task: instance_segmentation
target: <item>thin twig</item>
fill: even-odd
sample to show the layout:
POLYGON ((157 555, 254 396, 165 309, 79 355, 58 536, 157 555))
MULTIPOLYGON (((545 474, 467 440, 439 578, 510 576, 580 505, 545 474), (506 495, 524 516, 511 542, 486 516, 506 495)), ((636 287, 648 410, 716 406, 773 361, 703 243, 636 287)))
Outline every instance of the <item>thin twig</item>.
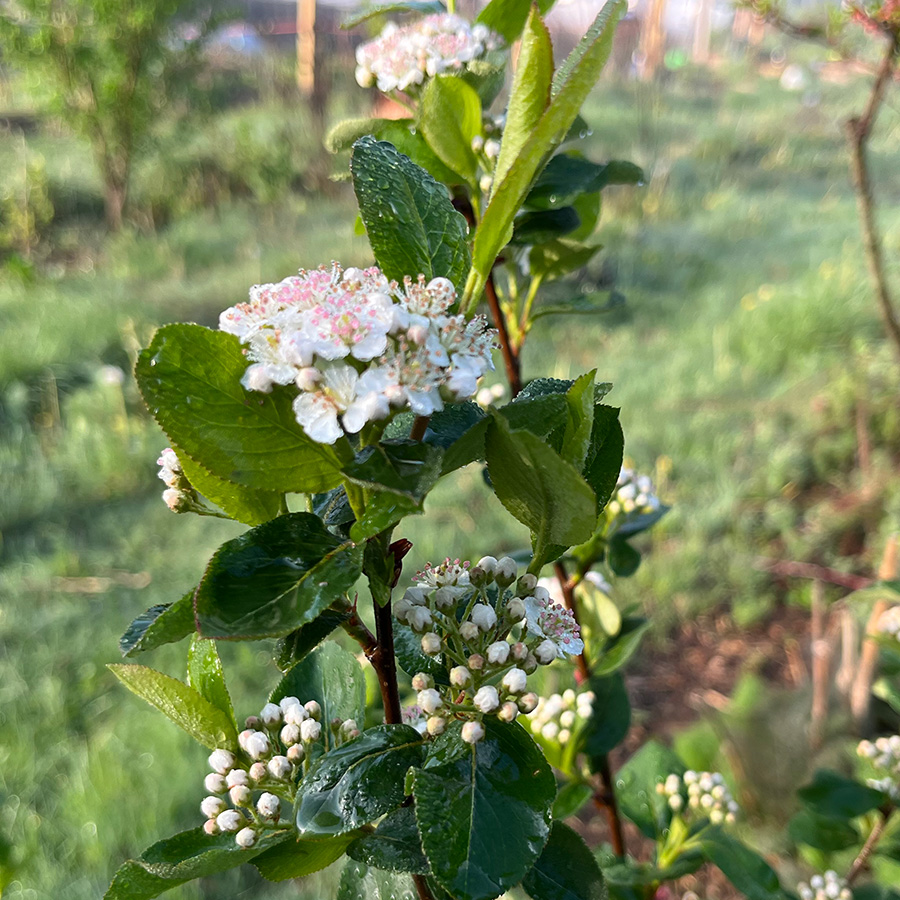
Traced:
POLYGON ((779 560, 763 557, 757 557, 754 562, 755 567, 783 577, 795 577, 813 579, 840 586, 853 591, 860 590, 872 586, 874 582, 873 578, 846 573, 830 568, 811 563, 779 560))
POLYGON ((413 882, 420 900, 434 900, 433 896, 427 883, 425 877, 421 875, 413 874, 412 877, 413 882))
POLYGON ((499 302, 493 275, 493 271, 490 272, 485 287, 485 294, 494 324, 497 329, 501 352, 503 359, 512 398, 516 397, 522 390, 522 383, 519 356, 510 339, 507 323, 499 302))
POLYGON ((894 806, 887 806, 879 809, 879 817, 860 852, 852 864, 846 877, 847 885, 851 885, 865 868, 870 857, 874 851, 885 829, 887 823, 894 810, 894 806))
POLYGON ((421 441, 424 437, 430 420, 430 416, 417 416, 414 420, 409 436, 411 440, 417 441, 421 441))

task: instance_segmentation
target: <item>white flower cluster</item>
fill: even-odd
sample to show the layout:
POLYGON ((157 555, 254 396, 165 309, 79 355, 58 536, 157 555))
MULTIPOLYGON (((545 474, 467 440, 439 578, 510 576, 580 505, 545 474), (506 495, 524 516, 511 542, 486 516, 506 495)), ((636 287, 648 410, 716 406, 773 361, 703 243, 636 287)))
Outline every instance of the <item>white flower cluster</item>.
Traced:
POLYGON ((193 495, 193 490, 185 475, 175 452, 170 448, 165 448, 156 463, 160 466, 158 476, 167 486, 163 492, 162 497, 169 509, 175 512, 181 512, 188 511, 192 505, 193 495))
POLYGON ((577 693, 571 689, 567 689, 561 694, 555 693, 546 698, 540 697, 534 711, 525 721, 530 731, 546 740, 564 745, 569 741, 573 733, 590 718, 594 696, 592 691, 577 693))
POLYGON ((852 900, 852 893, 847 884, 846 880, 842 878, 833 870, 828 870, 822 875, 815 875, 811 877, 809 883, 804 882, 798 883, 797 890, 801 900, 852 900))
POLYGON ((388 419, 394 412, 407 408, 422 417, 443 409, 444 401, 470 399, 477 391, 477 381, 492 364, 494 334, 481 316, 467 321, 464 316, 448 314, 457 294, 449 279, 405 278, 403 285, 388 280, 378 268, 343 270, 336 262, 331 269, 304 271, 277 284, 258 285, 250 290, 250 301, 225 310, 220 317, 219 328, 237 336, 246 347, 245 353, 252 362, 241 380, 247 390, 270 392, 274 385, 293 385, 300 390, 292 405, 297 419, 312 440, 330 445, 346 433, 357 434, 368 422, 388 419))
POLYGON ((623 467, 620 472, 615 492, 607 507, 609 514, 613 516, 651 513, 660 507, 660 501, 654 492, 654 486, 649 476, 636 474, 632 469, 623 467))
POLYGON ((889 737, 879 737, 873 742, 866 740, 861 741, 857 748, 857 754, 861 757, 870 761, 876 773, 879 777, 867 779, 867 785, 888 795, 894 802, 900 802, 900 735, 893 735, 889 737))
POLYGON ((730 792, 721 773, 699 772, 689 770, 682 775, 669 774, 664 782, 656 785, 656 792, 667 797, 669 808, 678 813, 685 811, 686 818, 691 813, 708 818, 712 824, 734 824, 741 809, 730 792), (687 807, 685 810, 685 787, 687 796, 687 807))
POLYGON ((427 731, 434 736, 443 732, 450 717, 467 720, 462 729, 463 739, 474 744, 484 736, 483 715, 497 715, 502 721, 513 722, 520 712, 531 713, 539 703, 536 693, 526 691, 527 676, 539 666, 584 649, 572 612, 554 603, 532 574, 517 579, 517 565, 513 559, 485 556, 475 566, 448 558, 438 566, 429 565, 416 575, 415 583, 394 606, 394 615, 421 635, 421 650, 428 656, 441 658, 448 672, 449 687, 436 685, 432 677, 420 672, 413 679, 418 708, 427 718, 427 731))
POLYGON ((391 22, 385 27, 379 37, 358 47, 356 53, 356 79, 360 86, 366 88, 376 85, 381 92, 397 91, 413 94, 426 78, 445 72, 458 72, 468 63, 504 46, 502 38, 482 24, 472 25, 460 17, 450 13, 441 13, 427 16, 409 25, 401 27, 391 22))
MULTIPOLYGON (((245 730, 237 736, 241 754, 222 749, 215 750, 208 759, 212 772, 205 777, 204 785, 209 795, 201 802, 201 810, 206 818, 204 830, 207 834, 234 833, 237 845, 245 849, 254 846, 263 831, 287 826, 279 826, 282 801, 291 802, 297 781, 308 767, 312 751, 326 749, 329 744, 321 721, 321 707, 315 700, 302 704, 297 697, 285 697, 277 704, 267 703, 258 716, 248 717, 245 730)), ((358 736, 359 732, 354 720, 336 721, 330 727, 334 746, 358 736)))
POLYGON ((896 640, 900 641, 900 606, 892 606, 886 610, 880 617, 877 624, 877 630, 883 634, 888 635, 896 640))

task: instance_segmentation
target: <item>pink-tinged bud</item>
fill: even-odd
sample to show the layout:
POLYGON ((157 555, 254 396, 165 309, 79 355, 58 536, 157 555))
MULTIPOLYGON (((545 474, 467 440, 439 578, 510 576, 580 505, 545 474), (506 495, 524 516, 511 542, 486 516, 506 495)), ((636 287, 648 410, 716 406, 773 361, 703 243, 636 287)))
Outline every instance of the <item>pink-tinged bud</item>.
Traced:
POLYGON ((299 765, 305 757, 305 751, 301 744, 295 744, 288 749, 287 754, 288 760, 294 765, 299 765))
POLYGON ((481 670, 484 666, 485 662, 484 657, 480 654, 475 653, 469 656, 468 661, 468 667, 472 670, 481 670))
POLYGON ((201 803, 200 808, 203 815, 212 820, 227 808, 225 802, 220 797, 208 796, 201 803))
POLYGON ((533 674, 538 667, 538 662, 535 656, 530 651, 522 662, 522 667, 527 674, 533 674))
POLYGON ((261 816, 265 819, 273 821, 277 821, 280 815, 280 799, 276 796, 270 793, 263 793, 257 802, 257 810, 261 816))
POLYGON ((439 716, 430 716, 426 723, 426 729, 429 735, 434 736, 440 735, 444 732, 446 725, 446 719, 439 716))
POLYGON ((274 756, 268 763, 267 766, 268 771, 273 778, 277 780, 285 780, 290 777, 292 770, 292 765, 286 756, 274 756))
POLYGON ((320 704, 316 700, 311 700, 303 705, 310 718, 319 721, 321 718, 322 712, 320 704))
POLYGON ((220 830, 215 819, 209 819, 203 824, 203 829, 206 834, 210 836, 214 836, 220 833, 220 830))
POLYGON ((242 814, 236 810, 229 809, 219 814, 216 818, 216 823, 219 829, 224 832, 237 832, 246 820, 242 814))
POLYGON ((463 639, 470 642, 476 640, 480 633, 476 623, 469 621, 465 621, 460 626, 460 633, 463 639))
POLYGON ((212 794, 224 794, 228 786, 225 777, 217 773, 210 773, 204 780, 205 789, 212 794))
POLYGON ((422 691, 434 687, 434 681, 431 675, 421 672, 412 677, 412 688, 417 691, 422 691))
POLYGON ((501 587, 505 587, 513 583, 516 579, 518 571, 518 566, 513 558, 506 556, 498 560, 495 576, 495 580, 501 587))
POLYGON ((261 762, 255 762, 250 768, 249 772, 250 778, 254 783, 258 783, 264 780, 267 776, 267 769, 265 764, 261 762))
POLYGON ((479 566, 474 566, 469 572, 470 583, 476 587, 480 587, 492 581, 493 579, 486 571, 479 566))
POLYGON ((522 642, 513 643, 511 650, 512 656, 515 660, 520 661, 524 660, 528 654, 528 647, 522 642))
POLYGON ((226 784, 229 789, 239 785, 248 785, 248 774, 246 770, 238 768, 239 769, 233 769, 226 777, 226 784))
POLYGON ((257 832, 252 827, 245 827, 236 834, 235 841, 237 845, 243 849, 250 849, 257 843, 257 832))
POLYGON ((527 676, 522 669, 514 667, 505 674, 502 679, 502 684, 511 694, 518 694, 525 691, 527 676))
POLYGON ((236 758, 232 752, 222 749, 217 749, 210 754, 208 761, 211 768, 216 772, 222 775, 226 774, 236 765, 236 758))
POLYGON ((291 725, 286 725, 281 729, 280 736, 281 741, 285 746, 289 747, 300 742, 300 729, 297 725, 289 724, 291 725))
POLYGON ((451 669, 449 675, 450 684, 453 686, 463 688, 467 686, 471 680, 471 674, 465 666, 456 666, 451 669))
POLYGON ((239 746, 247 753, 247 742, 251 736, 257 733, 255 730, 249 728, 239 733, 238 740, 239 746))
POLYGON ((301 739, 305 742, 313 742, 320 739, 322 726, 319 722, 313 719, 307 719, 300 725, 301 739))
POLYGON ((528 714, 534 711, 538 707, 539 697, 535 692, 530 692, 523 695, 518 699, 517 704, 522 713, 528 714))
POLYGON ((258 760, 268 755, 270 751, 269 739, 265 733, 257 731, 252 733, 246 740, 246 751, 252 759, 258 760))
POLYGON ((468 721, 463 725, 461 735, 462 739, 470 744, 474 744, 480 741, 484 738, 485 732, 483 725, 479 722, 475 721, 468 721))
POLYGON ((229 793, 232 803, 236 806, 244 806, 248 804, 251 798, 251 792, 248 786, 242 785, 238 785, 230 789, 229 793))
POLYGON ((417 705, 427 714, 433 713, 442 706, 442 699, 438 691, 432 688, 424 690, 418 692, 417 699, 417 705))
POLYGON ((245 718, 245 726, 247 730, 255 731, 260 729, 262 725, 262 722, 258 716, 252 715, 245 718))
POLYGON ((551 639, 545 639, 535 649, 534 654, 538 662, 545 665, 552 663, 558 656, 557 646, 551 639))
POLYGON ((279 705, 272 703, 267 703, 261 711, 260 717, 265 725, 269 727, 273 727, 281 723, 282 717, 282 711, 279 705))
POLYGON ((495 711, 499 706, 499 695, 496 687, 488 685, 480 688, 475 694, 473 699, 473 703, 480 712, 487 714, 495 711))
POLYGON ((488 662, 493 665, 500 665, 505 664, 510 652, 510 644, 506 641, 498 641, 488 646, 486 653, 488 662))
POLYGON ((519 711, 518 706, 513 701, 508 701, 503 703, 498 714, 498 718, 503 721, 509 723, 513 722, 517 718, 519 711))
POLYGON ((421 647, 424 654, 431 656, 435 656, 441 652, 441 642, 440 637, 436 634, 432 632, 423 635, 421 641, 421 647))

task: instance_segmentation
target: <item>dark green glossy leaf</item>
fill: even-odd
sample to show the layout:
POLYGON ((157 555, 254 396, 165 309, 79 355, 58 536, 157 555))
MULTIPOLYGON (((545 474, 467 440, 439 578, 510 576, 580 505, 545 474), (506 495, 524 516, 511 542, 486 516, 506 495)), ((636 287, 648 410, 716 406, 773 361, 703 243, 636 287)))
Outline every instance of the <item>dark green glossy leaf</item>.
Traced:
POLYGON ((699 838, 700 848, 707 860, 715 865, 722 871, 732 884, 750 900, 780 900, 786 896, 782 890, 776 873, 761 856, 741 842, 714 825, 699 838))
MULTIPOLYGON (((461 79, 475 90, 481 102, 483 108, 489 107, 504 88, 506 77, 506 66, 495 63, 486 59, 478 59, 468 62, 458 75, 461 79)), ((496 52, 492 55, 497 56, 496 52)))
POLYGON ((555 821, 552 827, 550 838, 536 863, 523 880, 522 886, 533 900, 606 900, 608 894, 600 868, 581 837, 565 824, 555 821))
POLYGON ((195 596, 195 609, 198 625, 204 637, 246 639, 284 635, 315 619, 340 596, 352 587, 362 571, 362 547, 342 541, 329 532, 318 517, 308 513, 291 513, 253 529, 223 545, 212 558, 195 596))
POLYGON ((623 677, 619 673, 605 677, 593 676, 590 680, 590 688, 594 693, 591 716, 582 733, 584 742, 584 750, 592 761, 604 756, 621 742, 627 734, 631 723, 631 708, 623 677))
MULTIPOLYGON (((605 865, 601 859, 602 870, 612 897, 624 896, 629 897, 634 895, 619 892, 622 888, 635 887, 643 888, 679 878, 697 871, 705 862, 704 856, 695 851, 688 851, 682 853, 672 865, 662 868, 646 863, 637 863, 632 860, 605 865)), ((642 899, 646 894, 642 890, 637 896, 642 899)))
POLYGON ((594 408, 590 439, 583 470, 585 479, 594 491, 597 498, 598 508, 605 507, 614 490, 621 470, 624 448, 624 435, 619 421, 619 409, 598 403, 594 408))
POLYGON ((552 812, 554 820, 567 818, 578 813, 581 809, 593 796, 594 790, 592 786, 584 782, 576 782, 572 781, 565 784, 561 787, 554 802, 552 812))
POLYGON ((114 664, 107 666, 127 688, 159 710, 201 744, 210 749, 222 748, 237 749, 237 732, 230 716, 200 695, 197 691, 178 680, 153 669, 137 665, 114 664))
POLYGON ((860 833, 847 819, 822 816, 807 808, 799 811, 788 823, 788 832, 792 840, 800 844, 804 844, 827 853, 837 852, 859 844, 860 840, 860 833))
POLYGON ((635 573, 640 566, 641 554, 626 540, 621 535, 615 534, 609 542, 607 550, 607 561, 613 573, 620 577, 629 577, 635 573))
POLYGON ((202 638, 198 635, 194 635, 189 648, 187 662, 187 684, 199 693, 202 697, 227 715, 237 731, 237 725, 234 715, 231 699, 227 688, 220 658, 214 641, 202 638))
MULTIPOLYGON (((335 719, 353 719, 362 725, 365 712, 365 679, 359 663, 353 655, 330 640, 313 650, 285 674, 270 696, 270 702, 279 702, 284 696, 295 696, 303 703, 313 699, 322 707, 322 723, 329 723, 335 719)), ((323 727, 323 733, 327 737, 328 729, 323 727)))
POLYGON ((428 862, 423 853, 413 806, 399 808, 384 818, 373 832, 357 839, 347 848, 347 854, 353 859, 379 869, 400 872, 408 872, 416 874, 429 874, 428 862))
POLYGON ((630 616, 624 618, 618 634, 607 643, 599 659, 593 666, 594 673, 600 676, 609 675, 617 671, 627 663, 637 650, 644 635, 650 626, 649 620, 640 617, 630 616))
POLYGON ((650 740, 624 764, 617 774, 615 790, 620 809, 647 837, 654 839, 667 827, 670 811, 665 797, 656 793, 656 785, 663 782, 669 774, 683 775, 685 767, 673 752, 655 740, 650 740))
POLYGON ((426 752, 422 737, 415 729, 407 725, 383 725, 365 731, 358 737, 328 752, 313 765, 300 783, 296 797, 295 808, 296 824, 302 834, 339 834, 367 824, 400 805, 404 798, 404 781, 407 770, 422 763, 426 752))
POLYGON ((440 684, 449 684, 447 668, 444 664, 442 655, 435 657, 429 656, 422 652, 421 645, 421 636, 412 631, 409 627, 394 621, 394 640, 396 657, 399 665, 408 675, 413 676, 420 672, 430 675, 440 684))
POLYGON ((328 838, 310 839, 302 838, 285 840, 258 855, 253 861, 262 876, 271 881, 280 881, 303 877, 323 869, 337 860, 345 853, 348 846, 357 837, 354 832, 328 838))
POLYGON ((438 0, 399 0, 395 2, 366 4, 358 11, 346 17, 341 23, 341 29, 352 29, 376 16, 411 12, 425 15, 446 12, 446 6, 438 0))
POLYGON ((662 504, 659 508, 650 512, 641 514, 635 516, 631 516, 617 528, 616 535, 622 537, 630 537, 643 532, 647 530, 659 521, 671 508, 662 504))
POLYGON ((516 245, 538 245, 557 240, 575 231, 582 223, 574 207, 568 206, 559 209, 524 212, 517 216, 514 222, 514 228, 510 243, 516 245))
MULTIPOLYGON (((625 295, 617 291, 606 292, 595 292, 587 295, 575 297, 568 302, 547 304, 540 305, 532 316, 532 320, 549 315, 576 315, 580 314, 593 315, 609 312, 623 306, 626 302, 625 295)), ((603 249, 599 247, 595 250, 603 249)))
POLYGON ((473 745, 461 740, 462 723, 455 722, 433 743, 424 767, 415 772, 413 790, 417 820, 424 849, 436 879, 456 900, 489 900, 518 883, 535 863, 549 837, 550 811, 556 793, 552 773, 535 744, 520 726, 501 723, 493 717, 485 718, 486 738, 473 745))
POLYGON ((346 494, 344 485, 325 493, 312 495, 312 512, 321 519, 334 532, 346 535, 350 528, 346 528, 355 521, 355 516, 346 494))
POLYGON ((849 819, 856 817, 879 807, 884 801, 884 794, 866 786, 857 781, 830 770, 816 770, 812 783, 803 787, 797 793, 802 802, 824 816, 849 819))
POLYGON ((339 462, 334 448, 314 442, 306 436, 293 415, 290 392, 279 388, 268 394, 246 391, 239 382, 248 365, 236 336, 190 324, 174 324, 159 329, 147 349, 139 357, 135 373, 144 401, 178 451, 222 479, 262 491, 313 492, 328 490, 340 481, 339 462))
POLYGON ((194 590, 190 590, 185 596, 171 604, 162 604, 152 607, 135 619, 120 639, 119 645, 123 656, 130 657, 140 652, 154 649, 167 643, 177 642, 195 631, 193 603, 194 590))
MULTIPOLYGON (((517 40, 522 33, 529 15, 534 0, 491 0, 477 16, 476 21, 487 26, 502 36, 509 45, 517 40)), ((539 11, 545 15, 553 5, 554 0, 539 0, 538 5, 539 11)))
POLYGON ((420 101, 419 110, 419 126, 432 150, 447 167, 461 176, 470 184, 475 184, 478 166, 478 161, 472 147, 473 138, 482 134, 482 117, 481 100, 475 89, 454 75, 438 75, 428 81, 420 101))
POLYGON ((351 616, 351 609, 343 607, 330 607, 312 621, 292 632, 277 642, 274 656, 276 664, 282 672, 286 672, 295 664, 300 661, 351 616))
POLYGON ((459 287, 470 267, 470 254, 467 239, 467 227, 464 217, 453 208, 446 188, 390 144, 365 136, 354 144, 351 162, 351 171, 362 218, 376 259, 387 276, 402 282, 403 277, 424 274, 427 280, 437 276, 446 277, 459 287))
POLYGON ((888 886, 871 883, 867 884, 854 885, 853 890, 853 896, 854 900, 900 900, 900 892, 888 886))
POLYGON ((576 152, 556 154, 546 165, 525 200, 525 207, 533 209, 552 209, 569 204, 581 195, 597 193, 607 186, 617 184, 636 184, 643 180, 643 172, 638 166, 626 161, 611 161, 606 164, 597 164, 585 159, 576 152))
POLYGON ((336 900, 418 900, 418 894, 411 877, 406 874, 389 872, 369 867, 365 864, 351 859, 347 863, 343 870, 336 900))
POLYGON ((163 892, 197 878, 212 876, 253 860, 285 839, 283 834, 265 834, 253 848, 243 849, 237 847, 233 834, 206 835, 200 827, 156 843, 146 850, 139 859, 127 861, 119 868, 103 900, 150 900, 163 892))
MULTIPOLYGON (((533 246, 529 253, 529 269, 532 275, 541 277, 545 282, 561 278, 585 266, 602 247, 598 246, 586 246, 560 240, 553 240, 533 246)), ((584 311, 578 304, 584 298, 575 298, 571 303, 541 304, 532 314, 531 321, 546 315, 584 311)), ((590 312, 603 311, 595 303, 590 306, 590 312)))

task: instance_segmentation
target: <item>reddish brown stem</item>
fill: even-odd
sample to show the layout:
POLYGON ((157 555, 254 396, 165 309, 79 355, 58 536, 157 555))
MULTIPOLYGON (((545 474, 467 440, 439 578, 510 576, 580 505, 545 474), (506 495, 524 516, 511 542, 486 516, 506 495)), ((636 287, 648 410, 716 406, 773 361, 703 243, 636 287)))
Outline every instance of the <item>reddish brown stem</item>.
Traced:
POLYGON ((420 900, 434 900, 433 894, 432 894, 424 876, 414 874, 412 877, 413 882, 420 900))
POLYGON ((506 321, 501 308, 494 281, 493 272, 490 272, 485 287, 485 294, 494 324, 497 329, 500 346, 511 394, 513 398, 521 392, 522 387, 520 363, 517 351, 511 343, 506 321))
POLYGON ((847 884, 852 885, 857 878, 864 870, 884 831, 888 821, 895 808, 892 805, 879 809, 879 817, 860 852, 852 864, 846 877, 847 884))
POLYGON ((424 437, 430 420, 430 416, 417 416, 414 420, 410 433, 410 439, 416 441, 421 441, 424 437))
MULTIPOLYGON (((554 571, 561 587, 565 605, 573 613, 576 623, 580 627, 580 623, 576 599, 574 595, 574 586, 568 576, 562 561, 557 561, 554 565, 554 571)), ((586 681, 590 676, 590 669, 586 655, 584 651, 576 657, 576 667, 578 671, 580 681, 586 681)))

